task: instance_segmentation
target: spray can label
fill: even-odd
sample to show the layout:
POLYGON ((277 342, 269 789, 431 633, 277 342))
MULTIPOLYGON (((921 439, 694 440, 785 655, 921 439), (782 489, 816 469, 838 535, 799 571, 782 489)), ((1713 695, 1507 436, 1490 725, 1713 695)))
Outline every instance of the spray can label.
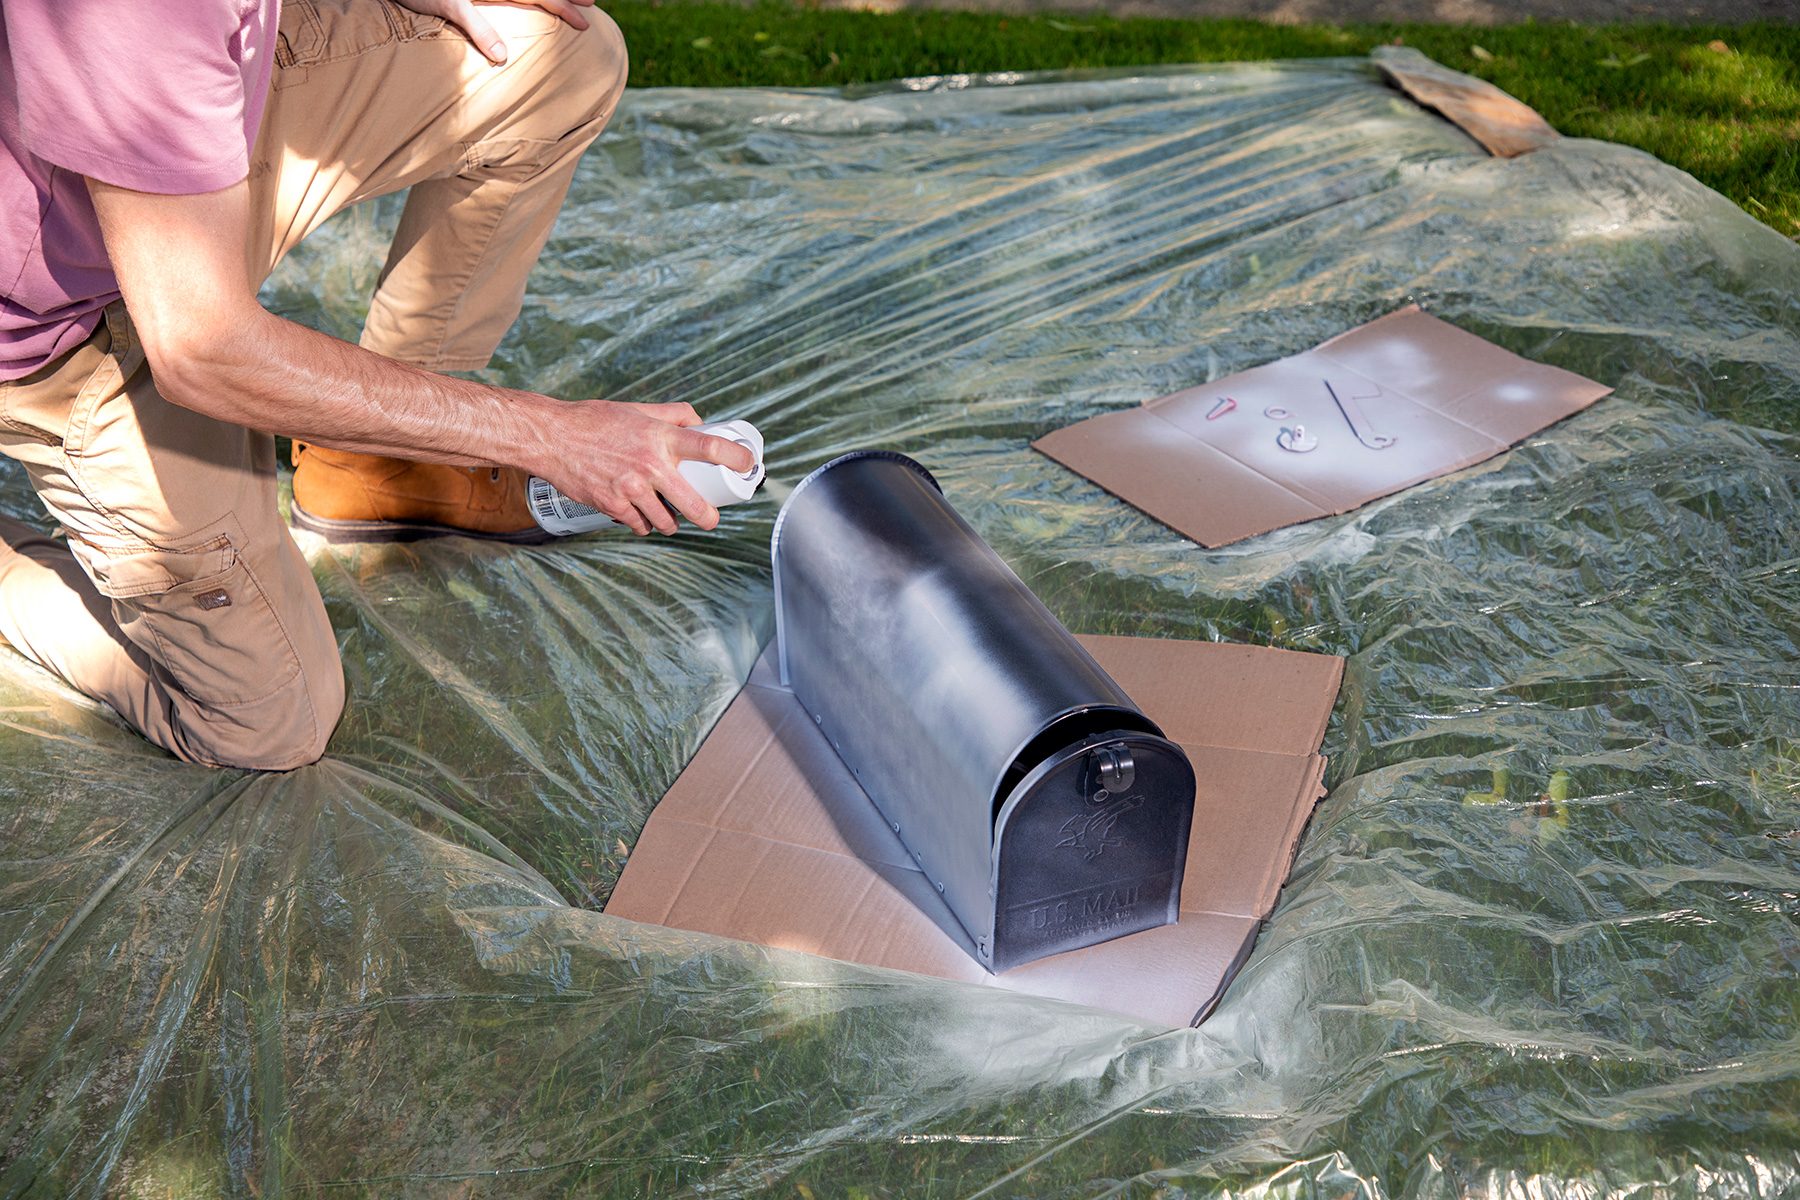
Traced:
POLYGON ((545 531, 557 535, 568 535, 586 532, 613 524, 612 520, 593 508, 567 497, 542 478, 530 477, 527 487, 527 499, 534 518, 545 531))

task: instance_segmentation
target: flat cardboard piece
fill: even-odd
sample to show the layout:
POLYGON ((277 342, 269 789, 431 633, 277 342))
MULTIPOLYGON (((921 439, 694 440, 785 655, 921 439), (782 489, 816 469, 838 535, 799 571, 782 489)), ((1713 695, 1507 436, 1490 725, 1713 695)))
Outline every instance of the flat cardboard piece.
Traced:
POLYGON ((1372 500, 1491 458, 1528 436, 1594 403, 1613 390, 1566 370, 1529 361, 1409 306, 1297 355, 1053 432, 1033 443, 1037 449, 1202 545, 1217 547, 1284 526, 1350 511, 1372 500), (1297 426, 1317 445, 1298 454, 1279 445, 1283 431, 1297 426))
POLYGON ((1199 785, 1178 923, 1055 956, 992 976, 972 959, 966 935, 793 695, 779 685, 768 653, 650 817, 606 910, 609 914, 845 960, 1064 999, 1172 1026, 1199 1023, 1242 963, 1288 872, 1302 829, 1320 795, 1325 760, 1318 752, 1343 672, 1340 658, 1241 645, 1115 637, 1082 637, 1089 652, 1192 759, 1199 785))
POLYGON ((1560 140, 1560 134, 1534 109, 1489 82, 1445 67, 1411 47, 1377 46, 1371 56, 1385 78, 1419 104, 1436 112, 1463 130, 1496 157, 1516 157, 1560 140))

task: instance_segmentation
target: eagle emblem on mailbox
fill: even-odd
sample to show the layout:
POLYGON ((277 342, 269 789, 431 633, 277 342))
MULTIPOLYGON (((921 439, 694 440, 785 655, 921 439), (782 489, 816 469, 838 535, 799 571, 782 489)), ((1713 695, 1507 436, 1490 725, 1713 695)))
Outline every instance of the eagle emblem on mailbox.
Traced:
MULTIPOLYGON (((1071 817, 1060 828, 1061 839, 1055 845, 1060 848, 1074 848, 1084 852, 1084 861, 1095 861, 1109 846, 1124 845, 1124 839, 1115 835, 1115 827, 1124 814, 1138 807, 1141 802, 1136 796, 1107 798, 1096 811, 1071 817)), ((1096 795, 1096 800, 1102 800, 1107 794, 1103 792, 1096 795)))

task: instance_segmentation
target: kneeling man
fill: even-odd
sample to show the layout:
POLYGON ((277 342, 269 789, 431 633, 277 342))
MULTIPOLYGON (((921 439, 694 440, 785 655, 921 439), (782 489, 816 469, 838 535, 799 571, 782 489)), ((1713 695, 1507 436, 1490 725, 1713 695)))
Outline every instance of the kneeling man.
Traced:
POLYGON ((587 0, 478 7, 466 0, 6 0, 0 15, 0 450, 23 464, 62 537, 0 520, 0 636, 186 761, 279 770, 319 758, 344 705, 336 641, 311 572, 277 513, 275 432, 295 438, 294 521, 339 540, 401 539, 451 533, 515 541, 535 540, 523 479, 535 473, 640 533, 675 530, 671 507, 706 529, 718 515, 676 472, 683 458, 749 469, 747 450, 687 428, 699 422, 690 406, 561 401, 442 375, 483 366, 520 311, 527 274, 546 240, 580 155, 606 124, 625 84, 626 54, 617 26, 587 0), (284 253, 346 204, 411 189, 358 347, 265 312, 256 290, 284 253))

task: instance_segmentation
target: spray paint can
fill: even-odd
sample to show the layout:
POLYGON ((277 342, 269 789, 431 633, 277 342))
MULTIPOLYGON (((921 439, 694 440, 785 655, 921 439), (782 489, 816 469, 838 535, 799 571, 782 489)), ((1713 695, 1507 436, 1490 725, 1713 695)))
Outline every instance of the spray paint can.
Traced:
MULTIPOLYGON (((694 427, 697 431, 729 440, 749 449, 756 460, 750 471, 741 473, 711 462, 689 460, 681 463, 678 472, 712 505, 721 508, 749 500, 764 480, 763 439, 759 431, 746 420, 707 423, 694 427)), ((614 526, 618 524, 598 510, 569 498, 544 479, 531 476, 527 486, 528 501, 535 520, 548 533, 560 536, 579 534, 614 526)))

